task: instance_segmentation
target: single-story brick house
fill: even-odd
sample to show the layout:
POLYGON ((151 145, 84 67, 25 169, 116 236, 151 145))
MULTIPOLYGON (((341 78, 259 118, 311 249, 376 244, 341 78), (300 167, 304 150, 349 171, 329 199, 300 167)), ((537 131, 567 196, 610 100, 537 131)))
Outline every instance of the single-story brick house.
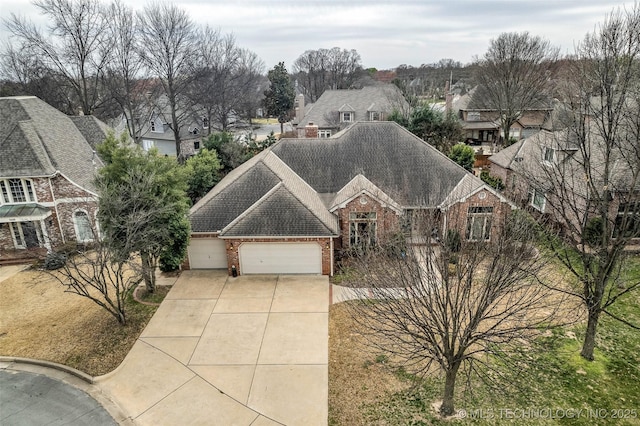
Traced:
POLYGON ((92 241, 97 230, 95 221, 97 208, 96 193, 92 181, 97 168, 103 165, 92 148, 106 137, 108 129, 105 124, 91 116, 69 117, 36 97, 30 96, 0 97, 0 197, 0 262, 29 257, 68 242, 85 243, 92 241))
POLYGON ((438 232, 443 233, 447 229, 457 229, 462 237, 472 240, 490 240, 508 213, 514 206, 481 181, 431 146, 394 122, 358 122, 330 138, 322 139, 284 139, 232 171, 190 210, 192 233, 185 267, 194 269, 225 268, 231 273, 233 267, 239 274, 280 273, 334 274, 334 252, 361 244, 371 244, 399 231, 417 210, 439 210, 442 223, 438 232))

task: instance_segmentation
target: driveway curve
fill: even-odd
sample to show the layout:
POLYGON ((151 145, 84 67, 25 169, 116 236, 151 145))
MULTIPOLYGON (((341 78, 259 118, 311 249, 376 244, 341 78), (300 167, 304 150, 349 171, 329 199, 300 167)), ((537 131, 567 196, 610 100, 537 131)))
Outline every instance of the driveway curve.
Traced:
POLYGON ((329 284, 327 276, 246 276, 231 278, 223 271, 184 271, 121 365, 112 373, 96 378, 96 384, 114 399, 137 425, 201 424, 255 426, 278 425, 326 425, 328 413, 328 326, 329 284))

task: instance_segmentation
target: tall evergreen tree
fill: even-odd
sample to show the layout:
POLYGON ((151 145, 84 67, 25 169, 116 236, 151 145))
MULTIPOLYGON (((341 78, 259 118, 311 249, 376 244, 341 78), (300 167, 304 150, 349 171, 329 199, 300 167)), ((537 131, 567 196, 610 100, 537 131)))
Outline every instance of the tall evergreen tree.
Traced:
POLYGON ((289 118, 290 113, 294 106, 295 96, 295 92, 291 78, 283 62, 281 62, 268 72, 268 78, 271 82, 269 89, 264 92, 265 97, 264 104, 268 115, 277 116, 281 129, 281 133, 283 133, 283 125, 289 118))

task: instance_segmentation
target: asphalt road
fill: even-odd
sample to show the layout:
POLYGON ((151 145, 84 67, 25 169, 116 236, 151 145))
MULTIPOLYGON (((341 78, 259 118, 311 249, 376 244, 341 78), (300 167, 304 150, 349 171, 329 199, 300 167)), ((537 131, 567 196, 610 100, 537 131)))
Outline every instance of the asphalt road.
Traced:
POLYGON ((8 370, 0 370, 0 425, 7 426, 56 425, 71 425, 75 426, 88 425, 97 426, 118 425, 101 405, 86 393, 63 382, 38 374, 28 372, 8 370))

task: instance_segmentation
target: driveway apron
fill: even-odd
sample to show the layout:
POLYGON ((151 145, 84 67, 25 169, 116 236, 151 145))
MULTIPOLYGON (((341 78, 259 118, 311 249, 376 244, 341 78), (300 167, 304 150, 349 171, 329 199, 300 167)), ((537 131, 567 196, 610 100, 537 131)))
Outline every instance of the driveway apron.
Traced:
POLYGON ((255 426, 278 425, 326 425, 328 413, 328 321, 329 285, 327 276, 246 276, 231 278, 223 271, 184 271, 121 365, 115 371, 97 379, 98 385, 114 399, 137 425, 250 425, 255 426))

